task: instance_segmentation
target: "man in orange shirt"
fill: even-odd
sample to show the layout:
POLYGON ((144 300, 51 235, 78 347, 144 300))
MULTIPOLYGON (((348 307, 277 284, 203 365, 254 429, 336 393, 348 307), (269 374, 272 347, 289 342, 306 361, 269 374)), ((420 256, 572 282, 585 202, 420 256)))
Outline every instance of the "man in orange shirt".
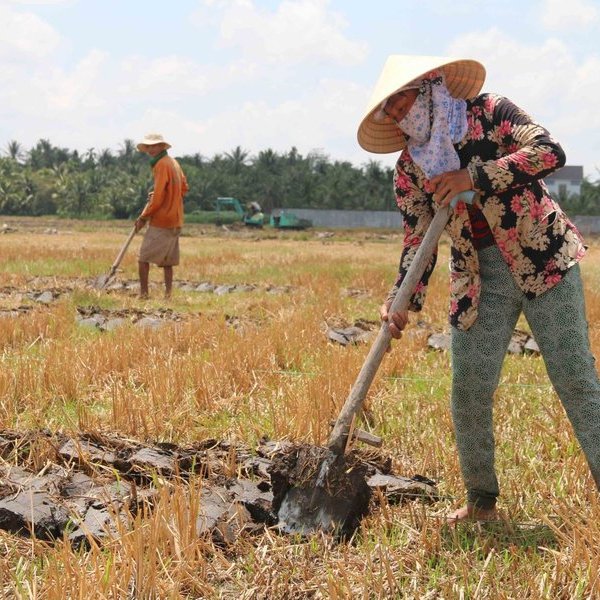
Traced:
POLYGON ((148 197, 148 202, 142 213, 135 223, 136 231, 140 231, 147 223, 149 224, 140 249, 138 261, 140 284, 140 298, 148 298, 148 285, 150 262, 164 269, 165 297, 169 299, 172 289, 173 267, 179 264, 179 238, 183 222, 183 198, 188 189, 186 177, 177 161, 168 155, 167 150, 171 147, 160 134, 148 134, 137 146, 138 150, 149 155, 154 179, 154 186, 148 197))

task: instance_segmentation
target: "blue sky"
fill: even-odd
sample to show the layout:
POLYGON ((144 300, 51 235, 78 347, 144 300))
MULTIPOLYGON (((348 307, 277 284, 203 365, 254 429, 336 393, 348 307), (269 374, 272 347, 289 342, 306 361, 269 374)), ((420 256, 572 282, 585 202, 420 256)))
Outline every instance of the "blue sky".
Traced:
POLYGON ((207 157, 240 146, 252 155, 268 147, 285 152, 295 145, 303 155, 314 150, 358 165, 373 159, 391 166, 394 155, 373 155, 361 150, 356 141, 356 129, 384 61, 389 54, 421 54, 475 58, 484 63, 489 74, 483 89, 508 96, 550 130, 566 150, 569 164, 582 164, 588 177, 600 179, 600 112, 596 104, 600 94, 600 2, 596 0, 505 0, 501 2, 450 0, 393 1, 335 0, 172 0, 0 0, 0 150, 13 138, 28 148, 41 138, 49 138, 54 144, 79 149, 118 149, 125 138, 138 139, 151 130, 163 133, 173 145, 175 154, 198 152, 207 157))

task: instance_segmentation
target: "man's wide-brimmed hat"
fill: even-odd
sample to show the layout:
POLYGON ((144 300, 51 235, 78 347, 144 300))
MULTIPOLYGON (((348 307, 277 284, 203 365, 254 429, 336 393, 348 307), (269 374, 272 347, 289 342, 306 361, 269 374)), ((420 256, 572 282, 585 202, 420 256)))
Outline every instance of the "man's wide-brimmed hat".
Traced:
POLYGON ((388 57, 367 107, 366 113, 359 126, 357 136, 360 146, 366 150, 375 153, 389 153, 401 150, 406 146, 406 137, 391 118, 377 120, 376 116, 385 100, 411 82, 418 81, 434 70, 441 70, 444 74, 446 85, 451 95, 455 98, 467 99, 475 97, 481 90, 486 74, 484 66, 476 60, 428 56, 394 55, 388 57))
POLYGON ((169 148, 172 146, 167 142, 166 142, 161 134, 153 133, 148 133, 137 145, 138 151, 143 152, 150 146, 159 144, 163 144, 167 150, 169 148))

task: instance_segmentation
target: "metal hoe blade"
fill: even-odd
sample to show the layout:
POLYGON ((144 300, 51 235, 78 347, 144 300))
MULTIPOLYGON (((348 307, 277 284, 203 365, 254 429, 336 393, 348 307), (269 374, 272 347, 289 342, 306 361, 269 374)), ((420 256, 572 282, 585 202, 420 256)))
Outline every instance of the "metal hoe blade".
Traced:
POLYGON ((104 289, 115 274, 132 240, 136 233, 135 227, 133 227, 109 271, 108 274, 97 277, 93 283, 93 287, 100 290, 104 289))

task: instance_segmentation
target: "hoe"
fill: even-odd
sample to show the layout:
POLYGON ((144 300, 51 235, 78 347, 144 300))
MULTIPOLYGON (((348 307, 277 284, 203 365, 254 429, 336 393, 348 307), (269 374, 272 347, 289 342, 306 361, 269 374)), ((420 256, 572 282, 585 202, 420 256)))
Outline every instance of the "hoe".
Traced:
MULTIPOLYGON (((302 472, 300 476, 294 476, 293 482, 283 486, 283 495, 274 505, 278 518, 279 528, 286 532, 306 534, 319 529, 327 531, 347 531, 368 509, 370 494, 365 478, 365 472, 358 469, 347 460, 346 450, 354 417, 361 408, 369 388, 392 339, 387 324, 383 323, 332 430, 326 448, 318 448, 309 454, 318 461, 307 471, 306 465, 296 465, 302 472)), ((390 308, 390 313, 407 309, 412 295, 434 252, 451 212, 450 206, 438 209, 429 227, 390 308)), ((275 493, 275 482, 272 472, 273 488, 275 493)))
POLYGON ((103 290, 114 276, 136 232, 135 226, 134 226, 111 267, 107 274, 97 277, 93 285, 96 289, 103 290))

